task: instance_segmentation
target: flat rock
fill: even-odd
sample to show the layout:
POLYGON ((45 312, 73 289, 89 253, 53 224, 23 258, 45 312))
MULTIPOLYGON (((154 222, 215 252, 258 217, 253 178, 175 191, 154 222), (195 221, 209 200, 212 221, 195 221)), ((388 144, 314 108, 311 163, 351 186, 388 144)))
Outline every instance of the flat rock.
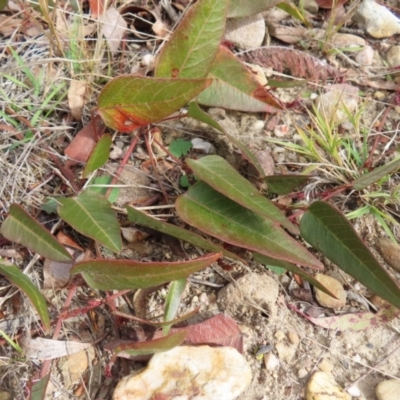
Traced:
POLYGON ((369 66, 373 64, 374 58, 374 51, 372 47, 370 46, 365 46, 362 50, 357 53, 355 57, 355 60, 359 65, 364 66, 369 66))
POLYGON ((364 0, 358 7, 353 19, 357 21, 359 27, 364 29, 370 35, 375 38, 385 38, 400 33, 400 20, 385 7, 376 3, 374 0, 364 0))
POLYGON ((327 121, 331 121, 336 125, 343 124, 349 122, 348 114, 352 115, 357 111, 359 98, 358 93, 358 88, 347 84, 335 84, 326 87, 326 92, 320 95, 316 100, 317 109, 326 117, 327 121))
POLYGON ((265 22, 262 14, 258 14, 249 17, 241 18, 228 19, 226 26, 225 40, 231 42, 241 49, 246 49, 246 50, 260 47, 263 43, 266 32, 265 22))
POLYGON ((344 307, 346 303, 346 292, 343 287, 341 283, 333 277, 321 274, 316 274, 315 279, 323 285, 334 294, 336 295, 337 299, 334 298, 316 288, 315 289, 315 296, 317 301, 321 306, 335 309, 344 307))
POLYGON ((397 45, 393 46, 386 52, 385 57, 390 67, 396 67, 400 66, 400 45, 397 45))
POLYGON ((400 273, 400 244, 394 243, 391 239, 387 238, 380 238, 377 242, 377 247, 384 260, 394 269, 400 273))
POLYGON ((268 31, 271 36, 276 38, 286 43, 291 44, 297 43, 305 37, 307 33, 307 29, 303 27, 299 26, 293 27, 289 26, 272 24, 268 24, 268 31))
POLYGON ((238 279, 235 284, 231 283, 219 291, 218 296, 218 301, 221 307, 229 314, 234 317, 239 317, 251 310, 251 304, 255 304, 273 315, 276 315, 276 302, 279 291, 279 285, 274 279, 266 274, 260 274, 250 273, 238 279))
POLYGON ((119 382, 114 392, 113 400, 146 400, 155 399, 204 400, 213 400, 217 399, 232 400, 241 394, 249 385, 252 379, 251 370, 244 358, 238 351, 230 347, 220 347, 200 346, 196 347, 186 346, 180 346, 168 351, 154 355, 146 368, 138 373, 127 376, 119 382))
POLYGON ((378 400, 398 400, 400 397, 400 381, 393 379, 389 380, 386 380, 381 382, 376 386, 375 390, 376 396, 378 400))
POLYGON ((332 375, 322 372, 318 371, 313 374, 310 378, 307 384, 306 389, 306 400, 351 400, 351 396, 341 390, 343 389, 337 384, 332 375))

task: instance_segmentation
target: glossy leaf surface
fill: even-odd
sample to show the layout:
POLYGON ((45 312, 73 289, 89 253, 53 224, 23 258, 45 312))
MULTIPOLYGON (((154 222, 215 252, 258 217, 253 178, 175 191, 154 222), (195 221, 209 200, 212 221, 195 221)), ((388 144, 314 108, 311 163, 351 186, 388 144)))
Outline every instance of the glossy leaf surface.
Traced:
POLYGON ((174 262, 142 262, 123 260, 94 260, 78 263, 71 269, 71 274, 81 273, 88 285, 93 288, 101 290, 125 290, 150 287, 166 283, 172 281, 186 278, 191 274, 207 267, 223 255, 219 253, 204 256, 190 261, 174 262))
POLYGON ((98 111, 107 126, 113 129, 123 132, 131 132, 137 128, 154 122, 159 121, 177 111, 195 97, 211 83, 211 80, 203 79, 167 79, 128 75, 115 78, 106 85, 99 96, 98 103, 98 111))
POLYGON ((200 0, 188 10, 182 21, 163 48, 159 56, 155 71, 155 77, 206 78, 216 53, 224 32, 228 0, 200 0))
POLYGON ((197 160, 187 159, 186 162, 193 171, 196 177, 206 183, 214 189, 239 204, 281 225, 287 229, 293 234, 298 235, 300 230, 289 221, 275 205, 274 203, 262 195, 258 193, 257 189, 247 180, 243 177, 223 158, 215 155, 210 155, 197 160))
POLYGON ((5 238, 23 245, 44 257, 59 262, 70 262, 72 258, 65 248, 61 245, 51 233, 28 214, 18 205, 12 204, 9 210, 9 215, 3 223, 0 232, 5 238))
POLYGON ((211 252, 222 253, 226 257, 238 260, 244 262, 241 258, 219 246, 204 238, 186 229, 156 219, 132 207, 127 206, 127 211, 129 220, 137 224, 150 228, 179 239, 198 247, 211 252))
POLYGON ((275 223, 234 202, 213 189, 205 183, 200 181, 190 188, 188 192, 177 198, 176 207, 179 217, 189 224, 203 231, 228 243, 264 254, 271 257, 306 266, 319 269, 323 268, 322 264, 309 252, 275 223))
POLYGON ((0 274, 3 275, 11 282, 16 286, 27 296, 34 307, 37 311, 46 329, 50 329, 50 322, 48 310, 45 298, 40 292, 39 290, 26 275, 15 266, 13 265, 0 264, 0 274))
POLYGON ((111 205, 105 197, 92 191, 87 191, 82 193, 78 196, 73 198, 58 199, 61 204, 58 208, 58 212, 61 218, 74 228, 77 231, 84 235, 96 240, 111 250, 117 252, 121 251, 122 243, 117 215, 115 211, 111 208, 111 205))
POLYGON ((275 175, 271 176, 266 176, 264 179, 268 186, 268 192, 274 193, 279 195, 283 195, 288 194, 300 186, 306 183, 309 179, 309 177, 305 175, 275 175))
POLYGON ((318 201, 313 203, 302 217, 300 227, 301 233, 304 239, 334 263, 341 269, 355 278, 361 283, 378 295, 392 304, 400 308, 400 289, 387 272, 383 269, 370 251, 356 233, 351 225, 345 217, 337 210, 325 202, 318 201))
POLYGON ((251 71, 248 70, 246 66, 237 59, 235 55, 224 46, 220 46, 219 50, 212 65, 208 76, 213 79, 212 84, 200 94, 196 101, 203 105, 250 112, 276 112, 283 108, 280 104, 255 78, 251 71))

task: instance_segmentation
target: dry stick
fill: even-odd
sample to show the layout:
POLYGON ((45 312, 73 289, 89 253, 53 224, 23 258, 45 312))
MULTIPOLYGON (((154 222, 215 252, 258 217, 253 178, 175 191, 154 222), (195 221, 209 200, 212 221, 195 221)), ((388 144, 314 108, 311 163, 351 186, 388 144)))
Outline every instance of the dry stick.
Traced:
POLYGON ((374 367, 370 367, 370 368, 366 373, 362 375, 354 381, 346 386, 343 390, 346 391, 351 387, 355 385, 360 381, 366 377, 374 371, 376 371, 377 367, 385 361, 391 356, 398 350, 400 349, 400 343, 396 348, 387 355, 376 364, 375 365, 374 367))

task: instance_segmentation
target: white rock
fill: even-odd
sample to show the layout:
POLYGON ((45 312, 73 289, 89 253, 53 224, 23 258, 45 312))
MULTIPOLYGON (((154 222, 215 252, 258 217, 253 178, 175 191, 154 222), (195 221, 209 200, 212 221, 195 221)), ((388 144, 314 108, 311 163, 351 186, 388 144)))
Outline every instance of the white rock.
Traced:
POLYGON ((350 387, 349 387, 347 391, 352 397, 361 397, 362 393, 358 386, 354 385, 350 387))
POLYGON ((337 33, 332 36, 331 43, 331 45, 336 48, 349 48, 354 47, 365 46, 366 44, 366 40, 358 36, 351 34, 337 33))
POLYGON ((231 316, 241 316, 245 313, 249 312, 252 308, 248 303, 253 303, 274 315, 276 314, 276 302, 279 291, 279 285, 274 279, 266 274, 262 274, 250 273, 238 279, 235 284, 229 284, 218 292, 218 301, 221 307, 231 316))
POLYGON ((243 356, 232 347, 220 347, 200 346, 196 347, 186 346, 179 346, 167 352, 155 354, 150 361, 147 368, 136 374, 129 375, 121 380, 114 391, 113 400, 148 400, 158 398, 164 398, 184 400, 213 400, 217 399, 232 400, 241 394, 248 386, 252 380, 251 370, 243 356))
POLYGON ((359 98, 358 93, 358 88, 352 86, 347 84, 336 84, 326 87, 327 92, 319 96, 316 100, 317 109, 325 116, 328 121, 332 121, 335 125, 339 125, 349 120, 348 114, 353 114, 357 111, 359 98))
POLYGON ((385 57, 390 67, 396 67, 400 66, 400 45, 397 45, 393 46, 386 52, 385 57))
POLYGON ((400 33, 400 20, 385 7, 374 2, 374 0, 364 0, 358 7, 354 16, 354 18, 357 22, 359 27, 365 29, 368 34, 375 38, 385 38, 400 33))
POLYGON ((400 397, 400 381, 393 379, 389 380, 386 380, 381 382, 376 386, 375 390, 376 396, 378 400, 398 400, 400 397))
POLYGON ((227 41, 231 42, 241 49, 253 49, 261 46, 265 37, 266 29, 265 22, 262 14, 258 14, 249 17, 229 19, 226 24, 226 32, 224 37, 227 41))
POLYGON ((334 294, 337 298, 332 297, 327 294, 316 288, 315 289, 315 296, 317 301, 320 305, 324 307, 335 308, 341 308, 345 306, 346 302, 346 292, 343 287, 341 283, 333 277, 321 274, 316 274, 315 279, 323 285, 334 294))
POLYGON ((368 66, 372 65, 374 57, 374 51, 372 47, 370 46, 365 46, 364 49, 357 53, 355 57, 355 60, 359 65, 364 66, 368 66))
POLYGON ((267 370, 271 371, 279 367, 279 360, 273 353, 269 353, 264 355, 264 362, 267 370))
POLYGON ((307 384, 306 389, 306 400, 352 400, 349 394, 342 391, 342 388, 337 384, 332 376, 327 374, 323 372, 315 372, 310 378, 307 384))
POLYGON ((216 150, 215 151, 215 147, 210 143, 211 142, 205 141, 201 138, 194 138, 191 140, 193 148, 191 149, 196 150, 202 152, 206 154, 214 154, 216 150))

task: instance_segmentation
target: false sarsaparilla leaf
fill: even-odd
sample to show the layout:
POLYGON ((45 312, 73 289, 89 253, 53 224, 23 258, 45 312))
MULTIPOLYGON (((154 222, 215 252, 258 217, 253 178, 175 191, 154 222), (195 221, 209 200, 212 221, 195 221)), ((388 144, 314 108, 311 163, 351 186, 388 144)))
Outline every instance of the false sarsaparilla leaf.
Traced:
POLYGON ((182 344, 184 340, 186 335, 186 331, 180 331, 182 332, 173 333, 167 336, 147 341, 126 343, 119 345, 115 350, 118 356, 124 356, 122 357, 143 355, 152 354, 160 352, 164 352, 172 349, 182 344))
POLYGON ((111 250, 117 252, 121 251, 122 246, 122 242, 118 220, 116 212, 112 208, 108 200, 100 194, 92 191, 86 191, 73 198, 68 198, 58 199, 59 203, 58 210, 59 216, 77 231, 84 235, 96 240, 111 250))
POLYGON ((196 161, 188 158, 186 162, 193 171, 195 176, 216 190, 235 202, 281 225, 293 234, 298 235, 300 230, 289 221, 275 205, 274 203, 262 195, 258 193, 257 189, 247 180, 238 173, 227 161, 220 157, 215 155, 211 155, 202 158, 196 161))
POLYGON ((196 101, 203 105, 250 112, 266 112, 273 113, 279 111, 282 107, 278 100, 273 97, 264 86, 259 83, 245 65, 238 60, 233 53, 229 51, 226 47, 220 46, 219 50, 211 67, 208 77, 213 79, 212 84, 200 94, 196 101))
POLYGON ((71 269, 71 274, 76 274, 81 273, 88 285, 93 288, 101 290, 125 290, 150 287, 166 283, 172 281, 186 278, 191 274, 207 267, 213 263, 223 255, 219 253, 217 254, 211 254, 188 261, 176 262, 143 262, 124 260, 94 260, 78 263, 71 269))
POLYGON ((197 103, 191 102, 188 108, 188 116, 207 124, 225 134, 228 138, 235 146, 239 148, 243 156, 248 162, 254 166, 258 173, 260 177, 264 177, 265 173, 262 167, 253 153, 243 144, 233 136, 229 134, 222 128, 220 124, 216 121, 207 113, 201 109, 197 103))
POLYGON ((46 397, 46 392, 48 384, 50 379, 51 373, 48 373, 48 374, 32 385, 31 393, 31 397, 30 400, 44 400, 46 397))
POLYGON ((5 238, 23 245, 44 257, 59 262, 70 262, 72 258, 65 248, 61 245, 53 235, 28 214, 18 205, 12 204, 9 210, 9 215, 3 223, 0 232, 5 238))
POLYGON ((47 304, 45 299, 38 289, 27 276, 14 265, 7 265, 3 262, 0 266, 0 275, 4 275, 7 279, 20 289, 28 298, 37 311, 46 329, 50 329, 50 321, 49 317, 47 304))
POLYGON ((228 0, 201 0, 190 7, 182 21, 163 48, 159 56, 155 70, 155 77, 206 78, 213 61, 224 32, 228 0))
POLYGON ((83 177, 85 178, 92 172, 103 166, 108 160, 112 143, 112 138, 110 134, 104 134, 99 140, 92 151, 83 173, 83 177))
POLYGON ((383 177, 388 174, 400 168, 400 158, 397 158, 392 161, 386 164, 376 168, 372 171, 362 175, 354 181, 353 181, 352 185, 355 190, 361 190, 367 187, 376 182, 383 177))
POLYGON ((296 175, 292 174, 290 175, 278 175, 266 176, 264 179, 268 186, 268 192, 277 194, 282 195, 288 194, 300 186, 304 184, 309 180, 309 176, 305 175, 296 175))
MULTIPOLYGON (((174 318, 178 311, 181 301, 182 296, 187 284, 187 279, 176 280, 171 282, 169 286, 167 295, 166 297, 164 313, 164 322, 170 322, 174 318)), ((166 336, 168 334, 172 323, 171 325, 167 325, 163 327, 163 332, 166 336)))
POLYGON ((115 78, 106 85, 99 96, 98 103, 98 111, 107 126, 113 129, 123 132, 131 132, 137 128, 151 123, 159 121, 177 111, 195 97, 211 83, 211 79, 170 79, 146 77, 134 75, 128 75, 115 78))
POLYGON ((184 241, 198 247, 211 252, 222 253, 226 257, 246 263, 244 260, 235 254, 226 250, 222 247, 196 234, 185 229, 154 218, 132 207, 126 207, 128 214, 128 219, 136 224, 150 228, 184 241))
POLYGON ((397 307, 400 307, 400 289, 387 272, 378 262, 370 251, 359 237, 347 219, 336 209, 327 203, 320 201, 313 203, 302 217, 300 227, 301 233, 304 239, 334 263, 341 269, 355 278, 373 292, 397 307))
POLYGON ((235 0, 231 0, 228 12, 228 18, 236 18, 245 17, 257 14, 267 10, 273 7, 282 0, 263 0, 251 1, 235 0))
POLYGON ((288 271, 292 272, 302 277, 306 281, 327 294, 335 298, 337 297, 331 292, 323 285, 319 282, 311 275, 299 267, 291 263, 282 260, 278 260, 255 252, 253 254, 253 259, 257 262, 266 266, 271 266, 283 268, 288 271))
POLYGON ((322 263, 282 229, 278 224, 238 204, 224 196, 200 180, 183 195, 179 196, 176 202, 176 209, 179 216, 187 223, 206 233, 230 244, 258 252, 274 258, 318 269, 323 269, 322 263))

